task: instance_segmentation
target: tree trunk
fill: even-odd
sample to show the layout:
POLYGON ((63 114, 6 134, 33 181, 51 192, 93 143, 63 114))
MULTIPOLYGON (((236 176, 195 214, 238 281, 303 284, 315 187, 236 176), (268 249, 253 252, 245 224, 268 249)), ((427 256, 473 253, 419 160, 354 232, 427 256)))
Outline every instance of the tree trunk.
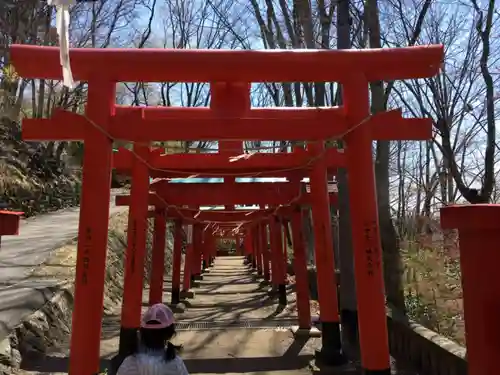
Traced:
MULTIPOLYGON (((381 242, 383 253, 384 277, 387 300, 391 305, 402 311, 405 311, 405 305, 404 292, 401 280, 401 262, 398 239, 392 221, 390 210, 389 179, 390 141, 378 141, 376 147, 375 173, 377 190, 377 196, 379 212, 379 219, 381 242)), ((381 42, 378 9, 378 4, 377 0, 366 0, 365 16, 369 31, 369 40, 370 48, 381 48, 381 42)), ((383 82, 371 82, 370 87, 372 98, 372 113, 380 112, 385 110, 385 95, 383 82)))

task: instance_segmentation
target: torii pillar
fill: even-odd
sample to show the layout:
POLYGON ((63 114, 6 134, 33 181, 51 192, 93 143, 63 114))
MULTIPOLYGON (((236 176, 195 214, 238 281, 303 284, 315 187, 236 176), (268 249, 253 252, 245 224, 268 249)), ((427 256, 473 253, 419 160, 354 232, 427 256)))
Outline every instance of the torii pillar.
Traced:
POLYGON ((462 275, 463 301, 467 347, 467 355, 468 375, 497 375, 499 371, 498 357, 500 352, 500 339, 498 335, 500 328, 499 316, 500 310, 500 285, 495 280, 500 260, 500 204, 476 204, 472 205, 455 205, 441 208, 441 224, 444 229, 459 229, 460 262, 462 275))
POLYGON ((343 353, 341 340, 337 291, 337 285, 335 271, 335 262, 333 248, 333 243, 329 195, 328 191, 327 168, 324 156, 326 145, 322 142, 312 143, 308 145, 309 152, 317 157, 310 174, 311 204, 313 224, 315 259, 317 274, 317 285, 320 308, 320 316, 322 327, 322 348, 316 351, 316 359, 323 364, 334 365, 344 364, 346 359, 343 353))
POLYGON ((119 353, 114 363, 121 361, 133 351, 137 344, 137 332, 140 326, 143 292, 144 267, 145 261, 148 224, 149 186, 149 169, 143 160, 148 160, 150 152, 149 146, 134 145, 135 158, 132 172, 131 197, 129 212, 129 225, 127 233, 127 248, 125 258, 124 287, 122 306, 119 353))
POLYGON ((165 261, 166 239, 167 232, 166 211, 165 209, 156 209, 154 212, 154 225, 153 242, 151 262, 151 275, 150 279, 149 302, 150 306, 154 304, 161 303, 163 302, 163 289, 165 269, 165 261))
POLYGON ((172 279, 171 302, 172 305, 176 305, 180 302, 181 298, 181 272, 182 250, 183 239, 182 232, 182 221, 178 219, 174 221, 174 245, 173 250, 172 273, 172 279))

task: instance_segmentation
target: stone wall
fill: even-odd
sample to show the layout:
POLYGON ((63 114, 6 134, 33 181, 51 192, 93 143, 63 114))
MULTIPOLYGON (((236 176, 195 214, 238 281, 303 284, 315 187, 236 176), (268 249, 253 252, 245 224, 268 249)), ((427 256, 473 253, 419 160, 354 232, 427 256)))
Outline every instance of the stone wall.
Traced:
POLYGON ((20 367, 22 360, 29 360, 30 357, 43 355, 53 350, 57 350, 58 347, 66 342, 71 326, 71 317, 73 302, 72 294, 69 289, 64 289, 59 292, 40 310, 34 313, 21 324, 5 339, 0 344, 0 375, 13 374, 20 367))
POLYGON ((430 375, 467 375, 466 349, 450 340, 408 319, 401 314, 394 311, 388 311, 388 324, 391 355, 397 360, 409 365, 421 374, 430 375))

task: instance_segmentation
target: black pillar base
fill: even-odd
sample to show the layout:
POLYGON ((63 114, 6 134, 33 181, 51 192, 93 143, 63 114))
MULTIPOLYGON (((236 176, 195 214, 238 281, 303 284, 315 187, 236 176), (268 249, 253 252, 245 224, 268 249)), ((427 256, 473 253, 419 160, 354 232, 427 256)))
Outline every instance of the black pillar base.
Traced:
POLYGON ((359 351, 358 321, 358 315, 357 311, 344 309, 340 311, 341 322, 342 328, 342 341, 350 347, 350 348, 355 350, 356 352, 359 351))
POLYGON ((279 287, 278 285, 273 284, 272 283, 271 288, 267 293, 269 297, 274 299, 274 298, 278 297, 278 293, 279 287))
POLYGON ((339 366, 347 363, 347 359, 342 350, 340 331, 340 324, 337 322, 326 322, 322 321, 321 325, 322 335, 322 348, 314 353, 316 361, 319 365, 334 366, 339 366))
POLYGON ((263 276, 263 274, 262 270, 257 270, 257 276, 263 276))
POLYGON ((265 280, 269 282, 271 279, 269 271, 268 273, 264 273, 264 276, 263 274, 264 280, 265 280))
POLYGON ((111 370, 112 374, 116 374, 121 364, 126 357, 135 353, 137 349, 138 343, 138 328, 128 328, 120 327, 119 346, 119 350, 118 354, 111 359, 111 370))
POLYGON ((391 375, 391 371, 390 369, 378 370, 370 370, 362 368, 362 375, 391 375))
POLYGON ((287 285, 282 284, 278 285, 278 300, 280 305, 286 306, 287 304, 287 297, 286 290, 286 286, 287 285))
POLYGON ((174 289, 176 290, 172 290, 171 299, 171 304, 174 305, 178 305, 176 304, 180 303, 180 289, 174 289))
POLYGON ((203 280, 203 276, 200 274, 195 274, 191 277, 193 277, 193 280, 198 281, 199 281, 203 280))
POLYGON ((202 270, 203 272, 206 271, 207 267, 207 262, 204 258, 202 261, 202 270))

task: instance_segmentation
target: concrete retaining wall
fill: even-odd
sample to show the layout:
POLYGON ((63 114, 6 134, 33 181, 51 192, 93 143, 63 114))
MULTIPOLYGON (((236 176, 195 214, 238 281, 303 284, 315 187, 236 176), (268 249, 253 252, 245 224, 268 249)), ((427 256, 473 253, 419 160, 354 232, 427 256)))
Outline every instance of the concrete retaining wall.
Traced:
POLYGON ((388 325, 391 355, 398 361, 406 363, 416 370, 418 373, 428 375, 467 375, 466 349, 452 341, 406 318, 401 314, 394 311, 389 311, 388 316, 388 325))

